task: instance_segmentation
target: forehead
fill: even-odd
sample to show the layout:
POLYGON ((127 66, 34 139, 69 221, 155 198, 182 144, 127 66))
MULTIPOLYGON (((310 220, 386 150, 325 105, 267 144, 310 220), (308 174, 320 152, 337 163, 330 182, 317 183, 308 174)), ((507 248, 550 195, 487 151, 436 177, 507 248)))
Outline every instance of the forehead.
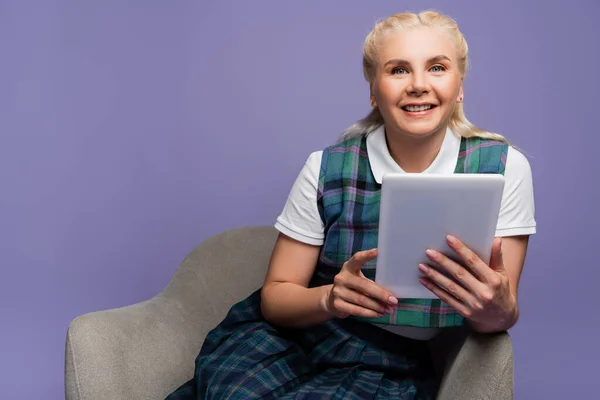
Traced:
POLYGON ((402 59, 411 62, 421 62, 438 55, 445 55, 455 62, 456 56, 456 50, 453 42, 447 33, 438 28, 426 27, 413 28, 403 29, 397 32, 391 32, 385 35, 379 44, 378 53, 378 60, 381 66, 390 59, 402 59))

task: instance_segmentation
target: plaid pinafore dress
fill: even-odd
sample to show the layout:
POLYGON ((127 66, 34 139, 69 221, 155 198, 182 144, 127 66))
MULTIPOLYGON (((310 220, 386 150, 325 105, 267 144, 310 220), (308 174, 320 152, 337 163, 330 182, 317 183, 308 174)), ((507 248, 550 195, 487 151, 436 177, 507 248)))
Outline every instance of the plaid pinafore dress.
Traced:
MULTIPOLYGON (((304 329, 277 328, 262 319, 259 290, 244 300, 233 306, 224 320, 208 334, 197 358, 194 377, 169 396, 168 400, 193 399, 434 399, 437 388, 427 342, 405 338, 382 329, 371 323, 443 328, 463 325, 463 318, 440 300, 402 299, 396 313, 376 319, 349 318, 331 320, 320 325, 304 329)), ((310 286, 331 284, 345 261, 358 251, 377 247, 380 192, 381 187, 374 179, 369 163, 366 137, 360 136, 329 147, 323 151, 317 198, 319 212, 325 226, 325 239, 310 286)), ((508 144, 479 138, 462 138, 455 173, 504 173, 508 144)), ((361 269, 368 278, 374 279, 375 262, 369 262, 361 269)))

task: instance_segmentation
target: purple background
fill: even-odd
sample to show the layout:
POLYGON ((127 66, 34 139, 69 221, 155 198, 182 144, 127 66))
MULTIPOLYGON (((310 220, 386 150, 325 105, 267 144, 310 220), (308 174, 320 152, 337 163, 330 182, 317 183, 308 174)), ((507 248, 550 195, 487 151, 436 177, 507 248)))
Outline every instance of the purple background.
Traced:
POLYGON ((310 152, 332 143, 343 129, 368 111, 368 91, 361 74, 361 43, 376 19, 398 12, 433 7, 456 17, 471 47, 472 68, 465 84, 467 117, 480 126, 505 134, 528 155, 533 170, 539 233, 532 240, 520 291, 521 319, 512 332, 516 354, 516 393, 518 399, 593 398, 599 351, 598 311, 593 305, 600 275, 593 253, 598 247, 598 165, 595 159, 600 143, 598 101, 600 52, 598 23, 600 4, 596 0, 532 2, 360 1, 183 1, 97 2, 0 0, 0 397, 10 399, 63 399, 64 336, 69 322, 82 313, 132 304, 152 297, 165 286, 185 255, 204 238, 233 227, 274 223, 296 176, 310 152))

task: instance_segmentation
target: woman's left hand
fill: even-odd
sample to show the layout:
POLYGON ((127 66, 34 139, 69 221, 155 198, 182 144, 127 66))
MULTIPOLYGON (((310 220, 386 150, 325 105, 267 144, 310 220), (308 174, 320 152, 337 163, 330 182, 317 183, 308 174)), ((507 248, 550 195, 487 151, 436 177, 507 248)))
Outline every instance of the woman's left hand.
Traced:
POLYGON ((419 280, 424 286, 470 321, 473 328, 481 332, 503 331, 511 327, 516 320, 517 308, 516 299, 511 291, 509 279, 503 263, 501 248, 502 240, 498 238, 494 239, 489 266, 485 263, 472 251, 459 240, 452 236, 447 236, 448 244, 456 253, 462 261, 462 265, 455 262, 448 257, 434 250, 427 250, 426 254, 429 259, 447 272, 451 279, 427 265, 419 265, 420 271, 424 276, 419 280))

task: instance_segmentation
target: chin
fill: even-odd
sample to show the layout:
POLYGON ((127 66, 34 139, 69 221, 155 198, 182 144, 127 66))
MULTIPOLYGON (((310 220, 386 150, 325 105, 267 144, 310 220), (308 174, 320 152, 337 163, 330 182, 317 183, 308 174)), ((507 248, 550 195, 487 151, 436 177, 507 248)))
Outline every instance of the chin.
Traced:
POLYGON ((416 124, 412 123, 410 124, 403 124, 399 125, 399 131, 408 136, 416 138, 421 138, 428 137, 435 134, 439 132, 442 127, 438 124, 416 124))

